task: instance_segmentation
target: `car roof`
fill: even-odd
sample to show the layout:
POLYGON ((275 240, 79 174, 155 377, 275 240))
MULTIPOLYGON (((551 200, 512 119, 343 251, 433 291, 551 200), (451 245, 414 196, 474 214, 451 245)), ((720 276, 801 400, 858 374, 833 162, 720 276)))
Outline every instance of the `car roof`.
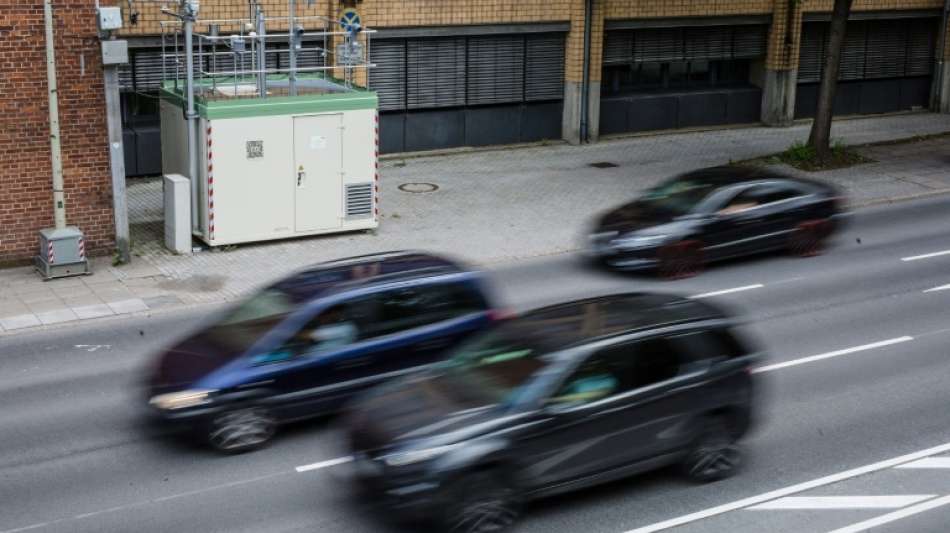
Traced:
POLYGON ((388 252, 350 257, 317 264, 280 281, 269 287, 288 294, 296 303, 335 293, 362 288, 438 275, 467 272, 467 270, 451 260, 431 254, 413 251, 393 251, 388 252))
POLYGON ((558 350, 565 349, 609 337, 656 329, 662 327, 708 320, 729 318, 725 312, 707 303, 668 294, 637 292, 596 297, 562 303, 530 311, 516 318, 545 338, 548 345, 558 350))
POLYGON ((818 188, 822 190, 830 190, 831 186, 820 181, 788 175, 771 169, 760 167, 737 165, 704 168, 678 175, 675 180, 693 180, 710 184, 718 189, 740 184, 764 181, 783 181, 809 188, 818 188))

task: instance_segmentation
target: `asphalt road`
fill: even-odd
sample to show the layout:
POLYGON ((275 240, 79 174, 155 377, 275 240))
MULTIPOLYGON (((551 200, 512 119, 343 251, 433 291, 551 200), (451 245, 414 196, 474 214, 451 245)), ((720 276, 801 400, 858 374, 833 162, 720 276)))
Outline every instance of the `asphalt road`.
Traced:
MULTIPOLYGON (((938 500, 950 494, 950 446, 950 425, 950 289, 926 291, 950 284, 950 254, 928 255, 950 249, 950 211, 947 200, 939 199, 859 210, 827 255, 806 259, 775 255, 714 267, 698 278, 670 283, 591 270, 572 254, 494 268, 497 292, 513 308, 524 308, 568 298, 620 290, 657 290, 713 298, 748 318, 748 331, 770 354, 759 375, 763 386, 761 423, 746 442, 750 456, 741 476, 710 485, 692 485, 667 470, 531 505, 518 531, 606 533, 646 532, 682 522, 679 532, 757 531, 824 532, 872 520, 890 519, 884 530, 938 532, 950 521, 950 501, 938 500), (830 496, 859 497, 858 504, 823 500, 830 496), (921 458, 931 458, 919 468, 893 468, 921 458), (896 496, 900 502, 876 500, 867 496, 896 496)), ((152 352, 193 328, 206 309, 131 319, 112 320, 0 338, 0 533, 19 531, 109 532, 192 531, 324 531, 332 533, 390 531, 347 492, 346 463, 299 472, 295 468, 338 458, 344 453, 332 420, 287 427, 271 447, 255 453, 227 458, 144 430, 139 426, 136 380, 152 352)))

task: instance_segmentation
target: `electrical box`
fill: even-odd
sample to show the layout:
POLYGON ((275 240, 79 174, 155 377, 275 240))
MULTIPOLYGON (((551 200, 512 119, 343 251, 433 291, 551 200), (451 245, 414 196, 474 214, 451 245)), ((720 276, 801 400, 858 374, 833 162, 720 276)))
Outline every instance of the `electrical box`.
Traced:
POLYGON ((122 28, 123 21, 120 7, 109 7, 100 7, 98 10, 98 25, 100 31, 114 31, 122 28))
POLYGON ((191 193, 190 180, 178 174, 164 175, 165 246, 171 251, 177 254, 189 254, 192 249, 191 234, 190 199, 191 193))
POLYGON ((106 40, 102 42, 102 57, 103 65, 109 65, 124 64, 128 63, 128 43, 124 40, 106 40))
POLYGON ((40 231, 38 254, 35 258, 35 266, 43 275, 47 279, 87 274, 91 273, 86 257, 84 240, 82 232, 77 227, 67 227, 62 229, 44 229, 40 231))

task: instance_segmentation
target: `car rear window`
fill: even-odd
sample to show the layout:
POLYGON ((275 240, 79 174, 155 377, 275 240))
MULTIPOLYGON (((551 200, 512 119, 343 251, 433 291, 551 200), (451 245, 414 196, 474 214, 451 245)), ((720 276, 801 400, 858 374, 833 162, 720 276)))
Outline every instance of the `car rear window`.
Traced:
POLYGON ((684 363, 698 363, 725 359, 729 359, 746 355, 745 350, 733 335, 727 329, 710 329, 695 331, 673 336, 669 339, 677 349, 677 351, 684 363))

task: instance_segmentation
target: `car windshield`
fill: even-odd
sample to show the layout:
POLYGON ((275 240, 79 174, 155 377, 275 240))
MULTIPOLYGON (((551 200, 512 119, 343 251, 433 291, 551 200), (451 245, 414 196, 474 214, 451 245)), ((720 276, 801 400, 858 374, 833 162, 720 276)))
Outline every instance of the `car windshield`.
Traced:
POLYGON ((279 323, 294 308, 293 301, 287 293, 272 288, 258 292, 228 311, 207 333, 213 342, 226 347, 234 351, 244 351, 279 323))
POLYGON ((671 213, 678 216, 689 213, 716 188, 714 184, 692 179, 673 179, 650 190, 638 200, 639 205, 647 206, 655 210, 671 213))
POLYGON ((492 330, 461 346, 446 363, 444 376, 453 394, 477 398, 482 403, 514 405, 530 396, 532 378, 551 364, 550 352, 543 344, 537 333, 533 333, 523 324, 509 323, 492 330))

